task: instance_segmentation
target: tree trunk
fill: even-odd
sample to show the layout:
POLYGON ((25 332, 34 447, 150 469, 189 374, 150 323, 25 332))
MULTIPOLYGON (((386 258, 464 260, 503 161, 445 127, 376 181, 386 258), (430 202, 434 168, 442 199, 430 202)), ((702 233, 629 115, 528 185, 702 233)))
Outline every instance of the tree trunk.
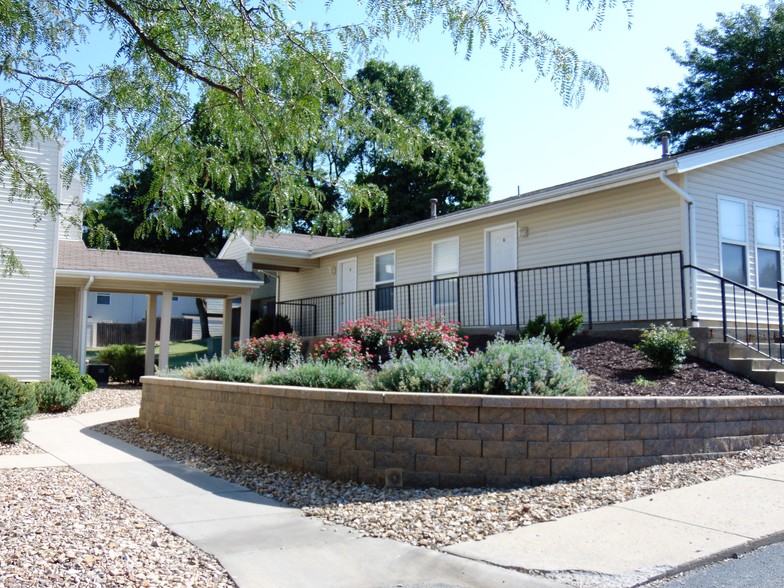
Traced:
POLYGON ((211 337, 209 329, 209 321, 207 308, 206 299, 202 298, 196 298, 196 304, 200 322, 201 330, 201 335, 202 339, 206 339, 211 337))

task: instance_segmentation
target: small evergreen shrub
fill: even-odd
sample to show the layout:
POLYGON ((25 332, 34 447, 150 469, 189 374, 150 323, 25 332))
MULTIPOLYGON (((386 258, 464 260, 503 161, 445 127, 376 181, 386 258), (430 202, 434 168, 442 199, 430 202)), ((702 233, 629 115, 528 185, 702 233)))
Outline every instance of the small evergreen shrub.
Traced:
POLYGON ((195 364, 191 364, 171 373, 172 376, 179 377, 190 380, 210 380, 230 382, 251 383, 260 370, 259 366, 249 363, 240 356, 232 355, 224 357, 201 358, 195 364))
POLYGON ((543 314, 528 322, 526 326, 520 333, 520 338, 524 339, 544 337, 551 342, 561 347, 565 346, 566 342, 580 329, 583 321, 583 315, 579 313, 571 317, 566 317, 558 318, 551 322, 547 320, 547 316, 543 314))
POLYGON ((281 333, 277 335, 270 335, 258 338, 251 338, 241 343, 236 343, 235 347, 240 356, 248 362, 258 362, 267 364, 271 366, 279 366, 289 364, 300 359, 302 346, 301 340, 296 333, 287 334, 281 333))
POLYGON ((453 361, 438 355, 426 356, 419 354, 412 356, 405 354, 401 358, 393 359, 383 364, 380 370, 373 379, 372 386, 374 390, 431 393, 449 393, 453 391, 459 368, 458 364, 453 361))
POLYGON ((334 362, 353 369, 363 369, 368 365, 371 357, 363 352, 361 343, 350 337, 333 337, 319 342, 314 345, 313 352, 314 357, 323 362, 334 362))
POLYGON ((499 338, 489 344, 484 353, 478 353, 469 357, 463 365, 457 378, 456 389, 465 393, 488 394, 567 396, 584 395, 590 386, 589 377, 572 365, 570 359, 564 356, 556 346, 541 338, 527 339, 517 342, 508 342, 499 338))
POLYGON ((687 352, 693 348, 695 344, 694 340, 686 329, 674 327, 670 322, 659 326, 651 325, 650 330, 643 330, 641 334, 641 341, 636 347, 655 368, 668 372, 674 372, 678 370, 686 359, 687 352))
POLYGON ((399 324, 399 333, 390 340, 390 348, 398 358, 405 353, 412 355, 418 352, 424 355, 440 355, 448 359, 455 359, 466 353, 467 347, 467 337, 460 337, 457 332, 458 324, 452 321, 447 321, 430 317, 430 319, 401 320, 399 324))
POLYGON ((275 314, 277 315, 265 315, 256 320, 251 326, 250 335, 254 338, 258 338, 270 335, 284 333, 286 334, 294 332, 288 317, 283 315, 275 314))
POLYGON ((37 408, 39 412, 50 413, 55 413, 67 411, 75 405, 81 397, 82 393, 64 381, 53 379, 49 381, 40 382, 35 385, 35 394, 37 401, 37 408))
POLYGON ((364 373, 334 362, 313 361, 270 372, 260 383, 284 386, 298 386, 316 388, 351 389, 351 390, 367 388, 367 382, 364 373))
POLYGON ((358 320, 344 322, 336 334, 337 338, 344 338, 349 337, 360 343, 362 351, 365 354, 377 358, 386 350, 387 346, 390 323, 387 320, 374 317, 366 317, 358 320))
POLYGON ((35 412, 36 406, 35 390, 32 385, 24 384, 5 374, 0 374, 0 443, 16 443, 21 439, 26 427, 25 420, 35 412))
POLYGON ((88 392, 97 389, 97 382, 90 376, 86 374, 81 374, 78 365, 74 360, 55 354, 51 360, 51 380, 57 380, 65 383, 74 390, 80 393, 88 392))
POLYGON ((98 354, 97 359, 97 363, 109 364, 111 377, 115 382, 122 383, 129 382, 134 384, 138 384, 140 378, 144 375, 145 363, 145 357, 143 353, 133 345, 127 344, 123 345, 111 345, 101 350, 98 354))

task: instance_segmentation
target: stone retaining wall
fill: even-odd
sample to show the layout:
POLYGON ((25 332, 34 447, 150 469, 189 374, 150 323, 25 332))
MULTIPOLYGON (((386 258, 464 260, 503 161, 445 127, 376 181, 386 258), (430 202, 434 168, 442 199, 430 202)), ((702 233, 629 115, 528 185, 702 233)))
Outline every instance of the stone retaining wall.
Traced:
POLYGON ((145 377, 140 416, 141 427, 207 445, 235 456, 337 479, 382 484, 429 487, 500 486, 543 483, 572 478, 620 474, 651 465, 737 451, 784 437, 784 396, 728 397, 561 397, 557 398, 393 393, 294 388, 145 377))

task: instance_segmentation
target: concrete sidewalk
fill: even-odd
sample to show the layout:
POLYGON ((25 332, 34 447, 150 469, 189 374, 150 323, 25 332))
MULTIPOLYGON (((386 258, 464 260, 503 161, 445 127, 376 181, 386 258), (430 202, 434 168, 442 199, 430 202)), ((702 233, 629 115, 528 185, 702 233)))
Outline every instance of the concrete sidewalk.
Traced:
POLYGON ((301 512, 237 486, 88 429, 101 422, 135 417, 139 409, 121 410, 29 422, 28 439, 49 453, 36 456, 0 456, 0 468, 68 465, 124 499, 202 549, 216 556, 241 588, 275 586, 288 587, 478 587, 631 586, 784 538, 784 464, 777 464, 733 476, 515 530, 475 542, 462 543, 438 552, 387 540, 362 537, 354 531, 303 516, 301 512), (524 574, 525 570, 547 573, 551 580, 524 574))
MULTIPOLYGON (((454 555, 411 546, 396 541, 364 537, 345 527, 324 524, 320 520, 306 517, 298 510, 160 456, 89 430, 95 424, 138 416, 138 409, 121 409, 108 412, 30 421, 26 438, 47 452, 49 456, 13 456, 18 466, 68 465, 149 515, 206 552, 214 555, 241 588, 272 587, 353 587, 360 588, 379 587, 503 587, 554 588, 560 584, 454 555)), ((13 461, 0 455, 0 467, 13 461)))

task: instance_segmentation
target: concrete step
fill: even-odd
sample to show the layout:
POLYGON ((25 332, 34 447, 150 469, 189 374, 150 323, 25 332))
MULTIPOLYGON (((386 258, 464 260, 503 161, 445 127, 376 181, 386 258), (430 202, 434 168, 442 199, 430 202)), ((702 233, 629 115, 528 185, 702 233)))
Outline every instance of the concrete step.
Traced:
POLYGON ((696 346, 695 355, 720 366, 728 371, 740 374, 761 385, 775 387, 784 391, 784 364, 772 359, 753 349, 736 342, 710 341, 706 342, 704 339, 696 346))

